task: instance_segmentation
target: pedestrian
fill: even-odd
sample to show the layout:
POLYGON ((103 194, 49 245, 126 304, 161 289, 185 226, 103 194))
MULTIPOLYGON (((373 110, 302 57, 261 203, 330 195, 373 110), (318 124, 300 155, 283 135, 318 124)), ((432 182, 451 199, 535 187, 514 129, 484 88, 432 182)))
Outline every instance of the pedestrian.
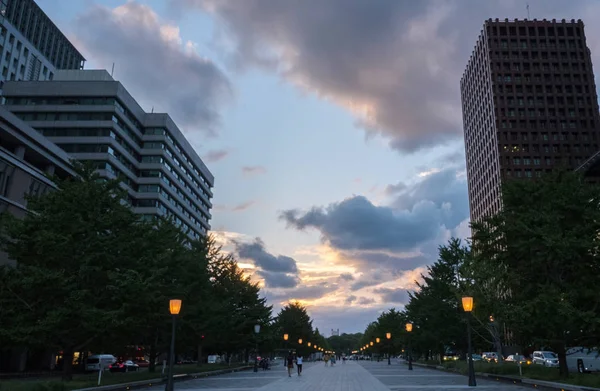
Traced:
POLYGON ((332 355, 331 358, 331 366, 333 367, 335 365, 336 361, 335 355, 332 355))
POLYGON ((288 376, 291 377, 291 374, 294 367, 294 357, 291 351, 290 351, 287 357, 287 364, 288 372, 288 376))
POLYGON ((329 366, 328 365, 329 359, 329 355, 327 354, 325 354, 323 358, 323 359, 325 363, 325 367, 329 366))
POLYGON ((343 356, 342 359, 344 365, 346 362, 346 358, 347 360, 346 356, 343 356))
POLYGON ((298 376, 301 376, 303 364, 303 357, 301 356, 297 356, 296 361, 297 368, 298 374, 298 376))

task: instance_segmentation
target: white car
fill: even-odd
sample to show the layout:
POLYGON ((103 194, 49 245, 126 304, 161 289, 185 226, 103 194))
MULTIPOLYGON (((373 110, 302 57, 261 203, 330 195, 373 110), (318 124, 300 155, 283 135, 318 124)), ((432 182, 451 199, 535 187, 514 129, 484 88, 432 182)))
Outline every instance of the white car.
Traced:
POLYGON ((558 367, 559 365, 558 357, 555 352, 547 351, 534 351, 532 357, 532 361, 534 364, 543 365, 547 367, 558 367))

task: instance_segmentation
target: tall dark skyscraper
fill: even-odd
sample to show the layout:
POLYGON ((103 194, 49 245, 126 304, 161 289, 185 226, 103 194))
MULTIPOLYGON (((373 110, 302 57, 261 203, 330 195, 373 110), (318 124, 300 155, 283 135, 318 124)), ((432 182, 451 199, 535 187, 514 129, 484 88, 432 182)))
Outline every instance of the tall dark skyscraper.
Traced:
POLYGON ((488 19, 485 24, 461 80, 461 92, 471 221, 477 221, 501 209, 501 182, 510 179, 532 179, 560 167, 575 169, 582 166, 599 150, 600 136, 600 117, 590 51, 586 44, 583 21, 513 20, 488 19))

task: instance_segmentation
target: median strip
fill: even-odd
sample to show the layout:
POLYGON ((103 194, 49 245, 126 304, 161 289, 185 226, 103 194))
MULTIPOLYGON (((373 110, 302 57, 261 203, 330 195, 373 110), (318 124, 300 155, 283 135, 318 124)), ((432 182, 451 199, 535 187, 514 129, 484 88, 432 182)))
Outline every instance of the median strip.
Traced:
MULTIPOLYGON (((123 391, 142 388, 165 383, 166 379, 159 378, 140 381, 136 381, 110 385, 84 388, 78 389, 73 391, 123 391)), ((194 379, 231 373, 252 369, 254 366, 244 366, 230 369, 226 369, 188 374, 178 374, 173 376, 174 381, 178 382, 183 381, 192 380, 194 379)))
MULTIPOLYGON (((600 388, 597 388, 547 381, 508 375, 503 375, 479 372, 476 372, 475 375, 480 378, 484 378, 499 381, 530 386, 534 388, 555 391, 600 391, 600 388)), ((442 371, 459 374, 464 376, 460 371, 454 368, 449 368, 439 365, 424 364, 413 362, 412 365, 442 371)))

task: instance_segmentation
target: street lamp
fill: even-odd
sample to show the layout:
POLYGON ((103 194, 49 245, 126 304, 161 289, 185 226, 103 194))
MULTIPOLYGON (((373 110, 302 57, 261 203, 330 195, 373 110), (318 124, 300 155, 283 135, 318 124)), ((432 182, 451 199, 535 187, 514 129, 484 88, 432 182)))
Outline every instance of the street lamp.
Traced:
POLYGON ((172 336, 170 349, 169 364, 168 377, 165 389, 165 391, 173 391, 174 388, 173 383, 173 372, 175 349, 175 343, 176 321, 177 317, 180 312, 182 304, 182 300, 178 299, 172 299, 169 303, 169 309, 172 316, 172 336))
POLYGON ((473 297, 466 296, 468 297, 462 297, 462 304, 463 310, 467 313, 466 317, 467 321, 468 341, 468 376, 469 378, 468 382, 468 386, 472 387, 476 387, 476 381, 473 363, 472 350, 471 332, 470 319, 470 314, 473 309, 473 297))
POLYGON ((408 368, 409 370, 413 370, 412 362, 412 358, 410 334, 412 331, 413 327, 412 323, 407 323, 405 327, 406 327, 406 330, 409 334, 408 341, 409 339, 408 346, 408 368))
POLYGON ((374 343, 372 340, 370 343, 370 346, 373 346, 374 344, 374 343))
POLYGON ((380 343, 380 339, 378 336, 376 339, 376 343, 380 343))
POLYGON ((298 339, 298 343, 301 344, 303 343, 303 341, 300 337, 300 339, 298 339))
POLYGON ((311 342, 309 342, 311 341, 307 342, 307 346, 310 347, 311 347, 311 342))
POLYGON ((387 332, 386 334, 386 338, 388 341, 388 365, 391 365, 391 336, 392 336, 390 332, 387 332))
POLYGON ((283 338, 285 342, 286 358, 289 352, 287 351, 288 349, 288 342, 289 336, 286 332, 283 336, 283 338))
POLYGON ((254 372, 258 372, 258 335, 260 331, 261 326, 260 324, 256 324, 254 327, 254 332, 256 336, 255 339, 255 357, 254 368, 254 372))

